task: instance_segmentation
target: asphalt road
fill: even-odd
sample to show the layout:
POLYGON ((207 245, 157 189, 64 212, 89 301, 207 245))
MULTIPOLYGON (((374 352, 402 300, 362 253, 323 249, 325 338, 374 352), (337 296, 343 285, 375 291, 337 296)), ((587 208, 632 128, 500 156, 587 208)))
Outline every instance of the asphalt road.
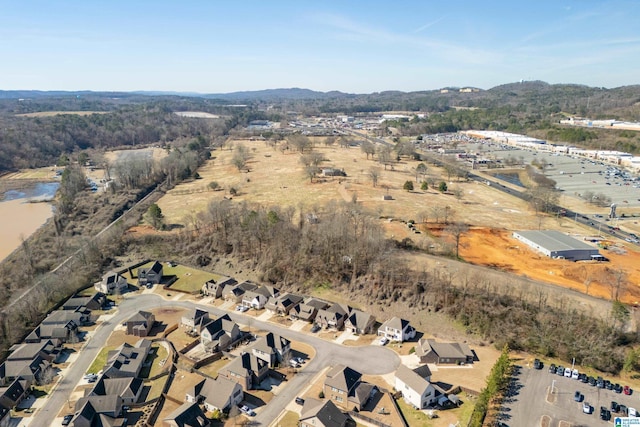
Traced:
POLYGON ((114 317, 100 325, 89 339, 73 364, 41 409, 36 412, 29 425, 39 426, 50 425, 51 420, 56 416, 67 402, 71 393, 81 379, 116 326, 122 323, 139 310, 148 310, 161 307, 179 307, 191 309, 195 306, 218 316, 228 313, 233 320, 240 324, 282 335, 293 341, 298 341, 312 346, 316 352, 315 358, 305 364, 304 368, 288 382, 278 395, 273 398, 270 403, 260 410, 257 416, 253 419, 254 425, 269 425, 284 409, 309 383, 314 376, 327 366, 338 364, 349 365, 364 374, 378 375, 394 371, 400 365, 400 360, 396 353, 384 347, 376 346, 348 347, 321 339, 306 333, 290 330, 268 322, 259 321, 252 317, 233 312, 228 312, 203 304, 198 304, 188 301, 168 301, 155 294, 131 294, 131 296, 122 301, 114 317))

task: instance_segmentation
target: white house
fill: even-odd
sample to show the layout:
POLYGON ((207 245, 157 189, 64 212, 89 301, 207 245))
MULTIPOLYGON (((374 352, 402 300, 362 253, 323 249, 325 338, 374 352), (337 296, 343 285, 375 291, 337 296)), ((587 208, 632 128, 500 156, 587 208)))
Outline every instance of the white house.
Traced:
POLYGON ((419 409, 424 409, 436 401, 436 390, 432 384, 427 380, 414 371, 401 364, 397 370, 395 376, 395 389, 402 394, 404 401, 419 409))
POLYGON ((262 286, 256 289, 246 291, 242 297, 241 305, 258 310, 263 309, 271 297, 279 297, 279 291, 271 286, 262 286))
POLYGON ((385 336, 389 341, 403 342, 415 338, 416 331, 409 323, 409 321, 396 317, 384 322, 378 330, 378 336, 385 336))

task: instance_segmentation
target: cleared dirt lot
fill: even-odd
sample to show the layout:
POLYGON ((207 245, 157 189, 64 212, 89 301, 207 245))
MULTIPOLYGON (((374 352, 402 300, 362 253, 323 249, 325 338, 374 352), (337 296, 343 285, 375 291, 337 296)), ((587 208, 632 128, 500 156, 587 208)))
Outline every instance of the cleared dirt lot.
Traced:
MULTIPOLYGON (((590 282, 588 294, 609 299, 612 291, 600 278, 603 269, 624 270, 627 276, 627 283, 619 298, 625 302, 633 304, 640 300, 640 290, 636 285, 640 276, 640 257, 632 248, 626 247, 626 255, 602 250, 611 263, 595 265, 548 259, 527 249, 510 237, 512 230, 553 229, 579 236, 592 236, 593 232, 568 218, 536 215, 524 201, 511 197, 492 187, 474 182, 448 182, 452 194, 443 194, 433 189, 408 191, 402 189, 404 181, 416 181, 415 168, 420 162, 404 158, 387 169, 355 147, 347 148, 322 145, 323 139, 317 139, 315 150, 323 154, 325 160, 321 166, 343 169, 348 177, 317 177, 312 181, 305 175, 300 153, 275 149, 263 142, 251 141, 235 141, 231 144, 243 144, 253 155, 248 164, 249 172, 240 172, 230 163, 234 151, 228 148, 212 152, 212 159, 199 170, 201 179, 179 185, 158 202, 168 224, 192 225, 198 214, 206 209, 209 202, 225 198, 268 206, 290 207, 297 212, 319 212, 332 200, 356 201, 380 217, 389 237, 398 240, 409 238, 417 247, 438 252, 449 239, 435 222, 443 222, 446 214, 448 221, 460 221, 474 226, 461 239, 460 255, 466 261, 499 269, 583 292, 588 291, 585 282, 590 282), (422 231, 419 235, 408 229, 404 221, 414 219, 422 231), (369 175, 372 168, 379 170, 378 185, 374 187, 369 175), (215 181, 222 188, 217 191, 210 190, 209 183, 215 181), (239 191, 234 197, 229 194, 230 187, 239 191), (382 200, 385 195, 391 196, 392 200, 382 200)), ((427 164, 427 174, 419 179, 447 180, 442 170, 427 164)), ((561 200, 576 209, 585 204, 566 195, 561 200)))

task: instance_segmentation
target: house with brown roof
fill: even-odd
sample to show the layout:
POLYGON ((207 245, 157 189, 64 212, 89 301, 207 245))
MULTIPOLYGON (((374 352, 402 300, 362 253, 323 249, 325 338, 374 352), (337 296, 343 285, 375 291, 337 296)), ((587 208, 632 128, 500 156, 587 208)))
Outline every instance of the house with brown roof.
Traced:
POLYGON ((163 267, 161 263, 156 260, 151 266, 137 269, 138 286, 145 286, 158 284, 161 282, 163 275, 163 267))
POLYGON ((152 313, 144 311, 139 311, 130 318, 130 319, 125 322, 126 330, 127 335, 132 335, 142 337, 148 336, 155 323, 155 317, 152 313))
POLYGON ((85 391, 85 396, 101 396, 116 395, 120 397, 125 405, 136 404, 139 400, 144 386, 142 379, 132 377, 108 378, 103 375, 98 379, 93 388, 85 391))
POLYGON ((107 353, 107 361, 103 369, 103 376, 110 378, 138 377, 141 369, 151 349, 151 341, 145 339, 141 339, 133 346, 127 343, 122 344, 118 348, 107 353))
POLYGON ((438 342, 433 339, 420 339, 416 348, 415 354, 419 357, 421 363, 446 364, 469 364, 474 362, 475 355, 466 343, 448 342, 438 342))
POLYGON ((270 297, 265 307, 265 309, 270 312, 282 316, 288 316, 292 309, 303 301, 303 297, 301 296, 289 293, 275 297, 270 297))
POLYGON ((229 277, 225 277, 218 280, 211 279, 204 284, 202 288, 202 293, 206 296, 212 296, 217 299, 223 297, 223 291, 227 288, 231 288, 235 287, 239 283, 233 278, 229 277))
POLYGON ((92 295, 85 297, 75 296, 70 298, 63 303, 62 310, 76 310, 81 309, 98 310, 102 308, 105 304, 107 300, 106 295, 102 292, 97 292, 92 295))
POLYGON ((334 330, 341 330, 344 328, 344 324, 352 309, 348 306, 343 304, 333 303, 332 305, 324 309, 319 310, 315 318, 315 323, 324 328, 334 330))
POLYGON ((409 321, 397 317, 393 317, 382 324, 378 331, 378 336, 385 336, 389 341, 403 342, 407 340, 415 338, 416 330, 410 325, 409 321))
POLYGON ((351 368, 341 365, 337 365, 328 371, 323 387, 323 391, 326 398, 332 401, 338 406, 348 411, 353 410, 361 411, 370 399, 378 393, 378 388, 374 385, 361 381, 362 374, 351 368))
POLYGON ((230 346, 239 340, 242 336, 239 326, 232 320, 228 314, 226 314, 216 319, 211 321, 203 326, 200 333, 200 341, 205 351, 212 352, 227 350, 230 346))
POLYGON ((118 294, 118 295, 124 293, 128 288, 128 283, 125 277, 116 272, 109 272, 103 276, 101 281, 94 284, 94 288, 98 291, 103 293, 107 295, 118 294))
POLYGON ((126 426, 126 418, 122 416, 123 403, 121 397, 114 395, 109 395, 105 396, 89 396, 81 398, 77 401, 75 406, 76 412, 71 422, 74 427, 93 427, 97 426, 104 427, 119 427, 126 426))
POLYGON ((222 298, 225 300, 240 303, 244 295, 248 291, 252 291, 258 288, 259 286, 251 281, 245 281, 234 286, 226 286, 222 292, 222 298))
POLYGON ((12 408, 18 405, 29 393, 33 383, 30 381, 20 377, 18 377, 9 383, 7 387, 0 388, 0 406, 5 407, 12 408))
POLYGON ((269 332, 263 337, 258 338, 254 345, 251 347, 252 354, 266 361, 271 369, 288 358, 291 348, 291 343, 288 339, 276 334, 269 332))
POLYGON ((395 374, 395 389, 402 394, 404 400, 416 408, 420 409, 424 409, 437 402, 436 388, 429 382, 429 379, 422 376, 418 373, 401 364, 395 374))
POLYGON ((244 397, 244 393, 241 385, 223 376, 218 376, 215 380, 208 378, 204 379, 196 384, 192 389, 186 392, 185 401, 192 403, 196 402, 203 404, 206 411, 213 411, 218 410, 227 413, 231 407, 239 405, 242 401, 244 397))
POLYGON ((180 325, 185 328, 189 330, 196 331, 200 331, 204 325, 210 322, 209 312, 197 308, 193 308, 193 309, 183 316, 182 316, 180 325))
POLYGON ((163 420, 163 425, 167 427, 208 427, 210 423, 198 403, 192 403, 186 402, 179 407, 163 420))
POLYGON ((352 333, 360 335, 363 334, 368 334, 373 332, 376 322, 376 320, 374 316, 368 313, 356 309, 352 309, 344 323, 345 330, 350 330, 352 333))
POLYGON ((307 297, 304 301, 296 306, 290 311, 290 315, 293 320, 303 320, 309 322, 314 322, 315 319, 319 310, 323 310, 329 307, 329 303, 325 301, 311 297, 307 297))
POLYGON ((74 310, 55 310, 50 313, 41 323, 42 324, 65 323, 71 320, 80 326, 85 326, 92 322, 90 310, 83 310, 78 309, 74 310))
POLYGON ((302 408, 299 423, 299 427, 356 427, 356 422, 350 416, 344 413, 330 400, 325 402, 311 398, 306 399, 302 408))
POLYGON ((241 305, 258 310, 263 309, 269 299, 275 297, 279 296, 279 290, 271 286, 263 285, 253 290, 247 290, 242 296, 241 301, 241 305))
POLYGON ((244 390, 248 390, 257 387, 267 376, 269 369, 268 363, 262 359, 257 357, 253 354, 249 353, 243 353, 226 365, 219 371, 219 375, 239 384, 244 390))
POLYGON ((42 340, 50 339, 59 343, 72 343, 79 342, 78 326, 74 321, 70 320, 68 321, 63 321, 56 323, 46 323, 38 325, 24 340, 27 343, 38 343, 42 340))

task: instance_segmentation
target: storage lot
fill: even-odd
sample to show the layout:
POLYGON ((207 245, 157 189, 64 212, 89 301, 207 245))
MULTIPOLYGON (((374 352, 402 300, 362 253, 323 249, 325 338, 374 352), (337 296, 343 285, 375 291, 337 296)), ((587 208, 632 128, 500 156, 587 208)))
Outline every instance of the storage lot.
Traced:
POLYGON ((639 393, 634 392, 630 395, 618 394, 611 390, 601 389, 583 383, 579 381, 548 373, 548 366, 546 362, 542 370, 536 370, 520 366, 516 371, 509 395, 505 400, 500 416, 503 423, 509 427, 540 425, 544 416, 549 417, 549 427, 557 427, 563 421, 573 426, 604 426, 611 425, 614 417, 621 414, 612 413, 612 420, 608 422, 602 421, 599 416, 600 405, 609 409, 612 400, 624 405, 638 409, 640 405, 639 393), (594 409, 590 415, 582 413, 582 403, 574 402, 574 394, 577 389, 585 396, 584 401, 589 403, 594 409), (549 393, 553 383, 555 393, 549 393))

